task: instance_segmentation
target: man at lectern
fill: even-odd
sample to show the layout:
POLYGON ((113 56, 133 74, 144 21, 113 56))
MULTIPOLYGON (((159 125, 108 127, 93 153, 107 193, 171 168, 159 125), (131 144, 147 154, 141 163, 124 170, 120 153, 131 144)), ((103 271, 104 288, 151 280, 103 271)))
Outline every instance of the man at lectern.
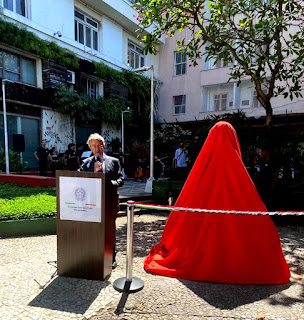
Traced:
POLYGON ((104 138, 97 133, 93 133, 88 137, 87 143, 89 147, 93 154, 94 155, 84 160, 83 161, 83 165, 81 167, 81 171, 94 172, 101 172, 105 173, 105 178, 106 198, 105 205, 106 213, 106 218, 111 219, 111 234, 114 245, 113 250, 113 255, 112 268, 116 268, 117 265, 115 256, 116 256, 115 246, 116 234, 116 227, 115 222, 119 208, 119 195, 117 189, 124 184, 123 177, 119 160, 116 158, 108 156, 104 153, 105 143, 104 138), (107 216, 107 215, 111 215, 111 217, 107 216))

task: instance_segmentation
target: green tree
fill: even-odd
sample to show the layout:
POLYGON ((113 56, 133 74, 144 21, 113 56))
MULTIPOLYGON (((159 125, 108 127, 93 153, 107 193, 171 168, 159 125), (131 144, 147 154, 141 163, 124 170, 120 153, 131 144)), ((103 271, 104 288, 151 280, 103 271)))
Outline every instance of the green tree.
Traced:
POLYGON ((253 82, 257 93, 257 98, 266 111, 266 123, 270 128, 273 112, 271 98, 282 95, 286 98, 302 97, 301 90, 301 80, 303 76, 304 44, 303 46, 304 32, 303 28, 304 6, 303 0, 230 0, 212 1, 206 6, 207 1, 203 0, 142 0, 134 5, 138 12, 136 19, 140 22, 142 29, 140 35, 145 46, 145 52, 156 53, 156 47, 161 37, 173 37, 176 32, 182 32, 186 29, 191 30, 191 38, 177 41, 178 50, 184 50, 194 67, 204 54, 206 60, 215 59, 215 63, 221 58, 226 64, 231 63, 230 72, 230 80, 237 81, 238 86, 244 78, 249 79, 253 82), (151 34, 145 34, 144 29, 152 26, 153 30, 151 34))

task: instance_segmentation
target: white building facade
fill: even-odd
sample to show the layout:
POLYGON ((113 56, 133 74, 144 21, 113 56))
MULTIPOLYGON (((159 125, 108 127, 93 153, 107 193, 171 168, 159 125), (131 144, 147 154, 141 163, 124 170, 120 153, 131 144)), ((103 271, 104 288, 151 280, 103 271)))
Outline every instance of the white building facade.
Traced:
MULTIPOLYGON (((135 11, 132 7, 132 1, 124 0, 80 0, 0 0, 0 19, 12 23, 33 33, 42 39, 56 44, 73 52, 76 56, 84 61, 91 61, 101 62, 118 71, 135 69, 140 67, 153 65, 157 77, 159 57, 151 55, 145 56, 139 41, 136 37, 136 32, 138 24, 135 18, 135 11)), ((101 133, 106 133, 107 142, 116 137, 121 138, 120 126, 114 126, 101 122, 99 127, 82 126, 76 123, 74 118, 60 113, 52 109, 52 105, 47 106, 39 104, 22 102, 11 98, 7 100, 8 108, 8 118, 9 148, 12 149, 12 134, 25 134, 25 151, 22 158, 29 162, 30 166, 35 166, 35 160, 32 154, 40 144, 40 139, 46 139, 48 148, 55 146, 62 152, 66 150, 68 144, 85 140, 89 133, 96 130, 101 133)), ((30 50, 17 48, 7 43, 2 42, 0 34, 0 78, 9 80, 17 84, 21 84, 43 90, 47 88, 47 80, 53 84, 58 80, 52 79, 52 73, 46 74, 45 69, 50 67, 51 63, 34 54, 30 53, 30 50)), ((89 96, 93 99, 104 95, 105 80, 85 72, 83 67, 79 80, 89 96)), ((64 68, 63 72, 64 82, 73 91, 78 72, 64 68)), ((0 110, 0 130, 1 146, 3 149, 3 119, 2 114, 0 110)), ((60 68, 56 66, 58 74, 60 68)))
MULTIPOLYGON (((254 85, 250 80, 243 80, 239 86, 233 81, 229 82, 229 66, 225 66, 222 60, 215 64, 213 60, 205 61, 202 59, 198 61, 198 65, 193 67, 186 56, 177 51, 176 40, 189 39, 191 32, 186 30, 182 33, 176 33, 174 37, 166 39, 166 43, 160 49, 160 78, 162 82, 159 99, 158 117, 157 121, 160 123, 190 122, 204 119, 210 115, 218 115, 229 112, 233 112, 241 109, 245 112, 247 117, 259 118, 266 115, 266 111, 257 100, 254 85)), ((304 99, 300 98, 296 98, 292 101, 281 96, 272 99, 273 112, 274 116, 278 115, 293 114, 304 114, 304 99)))

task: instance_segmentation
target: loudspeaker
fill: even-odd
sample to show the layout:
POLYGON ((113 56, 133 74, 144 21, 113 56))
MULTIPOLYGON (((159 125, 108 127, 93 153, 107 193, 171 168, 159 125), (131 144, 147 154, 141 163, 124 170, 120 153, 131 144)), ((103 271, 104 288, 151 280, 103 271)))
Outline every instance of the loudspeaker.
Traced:
POLYGON ((25 151, 25 139, 23 134, 13 134, 13 151, 20 153, 25 151))

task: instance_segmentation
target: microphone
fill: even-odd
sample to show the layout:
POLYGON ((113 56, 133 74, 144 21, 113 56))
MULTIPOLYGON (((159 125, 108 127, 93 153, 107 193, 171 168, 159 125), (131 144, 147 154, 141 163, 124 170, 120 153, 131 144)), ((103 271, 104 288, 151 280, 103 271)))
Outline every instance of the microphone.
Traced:
POLYGON ((83 162, 79 169, 76 171, 82 171, 85 166, 91 163, 91 162, 94 158, 95 157, 94 155, 90 157, 83 160, 82 162, 83 162))

